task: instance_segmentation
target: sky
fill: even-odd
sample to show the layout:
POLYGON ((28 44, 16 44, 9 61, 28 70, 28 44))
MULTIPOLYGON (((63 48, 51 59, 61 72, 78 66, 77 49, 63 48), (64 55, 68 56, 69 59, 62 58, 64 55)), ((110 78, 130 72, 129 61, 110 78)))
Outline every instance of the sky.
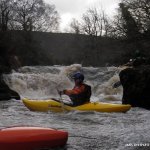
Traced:
POLYGON ((88 8, 93 8, 91 7, 98 8, 102 8, 106 12, 108 16, 112 17, 115 12, 116 12, 116 8, 118 7, 118 4, 120 0, 45 0, 45 2, 50 4, 54 4, 59 14, 61 19, 60 26, 60 30, 63 32, 69 25, 73 17, 74 18, 79 19, 81 18, 83 13, 85 13, 88 8))

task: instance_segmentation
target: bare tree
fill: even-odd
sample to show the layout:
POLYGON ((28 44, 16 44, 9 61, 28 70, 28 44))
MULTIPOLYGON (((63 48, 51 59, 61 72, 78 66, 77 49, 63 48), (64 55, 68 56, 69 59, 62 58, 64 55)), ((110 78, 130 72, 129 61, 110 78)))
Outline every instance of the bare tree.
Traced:
POLYGON ((14 3, 14 13, 15 11, 14 18, 14 23, 16 27, 16 28, 21 29, 25 31, 53 31, 57 29, 59 24, 59 17, 58 13, 55 9, 55 6, 53 5, 46 4, 42 1, 44 0, 19 0, 14 3))
POLYGON ((59 27, 59 23, 60 19, 58 12, 56 10, 54 5, 46 4, 45 5, 45 12, 43 16, 43 22, 41 22, 41 20, 39 20, 39 24, 43 25, 42 26, 42 28, 40 29, 51 32, 56 31, 57 31, 59 27))
MULTIPOLYGON (((93 35, 97 36, 98 32, 99 25, 101 24, 99 21, 99 15, 97 14, 97 10, 95 9, 88 9, 86 13, 83 14, 82 21, 83 19, 82 27, 82 31, 87 34, 89 35, 93 35)), ((99 34, 101 32, 100 30, 99 34)))
POLYGON ((109 30, 111 27, 110 20, 107 16, 104 11, 102 11, 102 15, 103 25, 104 36, 106 36, 107 38, 109 30))
POLYGON ((71 31, 70 32, 77 34, 79 34, 81 32, 81 28, 80 30, 81 25, 77 19, 73 18, 70 24, 71 31))
POLYGON ((91 9, 88 9, 86 13, 83 14, 81 26, 82 26, 82 32, 89 35, 100 36, 107 35, 109 24, 108 18, 104 11, 105 10, 99 10, 95 8, 91 9))
POLYGON ((5 31, 8 30, 9 22, 11 19, 11 12, 13 0, 1 0, 0 3, 0 29, 1 31, 5 31))

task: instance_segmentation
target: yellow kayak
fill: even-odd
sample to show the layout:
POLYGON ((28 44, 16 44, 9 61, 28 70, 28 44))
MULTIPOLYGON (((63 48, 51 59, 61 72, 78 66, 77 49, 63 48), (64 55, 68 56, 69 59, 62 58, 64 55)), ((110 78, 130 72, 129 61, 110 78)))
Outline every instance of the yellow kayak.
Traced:
POLYGON ((24 104, 29 110, 34 111, 42 111, 40 112, 51 111, 57 112, 70 111, 76 110, 81 111, 89 111, 106 112, 124 112, 128 111, 131 107, 131 105, 114 104, 109 103, 95 102, 91 102, 78 106, 73 107, 55 100, 52 99, 48 100, 34 100, 24 99, 22 100, 24 104))

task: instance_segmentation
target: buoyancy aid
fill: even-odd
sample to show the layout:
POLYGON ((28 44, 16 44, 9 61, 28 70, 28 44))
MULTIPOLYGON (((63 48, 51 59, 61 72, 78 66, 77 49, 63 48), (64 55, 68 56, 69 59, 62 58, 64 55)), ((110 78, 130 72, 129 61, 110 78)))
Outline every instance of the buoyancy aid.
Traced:
POLYGON ((73 103, 73 105, 80 105, 86 103, 90 101, 91 93, 91 86, 88 85, 83 83, 84 84, 79 85, 81 86, 76 86, 71 90, 64 90, 64 94, 65 94, 69 96, 73 103))

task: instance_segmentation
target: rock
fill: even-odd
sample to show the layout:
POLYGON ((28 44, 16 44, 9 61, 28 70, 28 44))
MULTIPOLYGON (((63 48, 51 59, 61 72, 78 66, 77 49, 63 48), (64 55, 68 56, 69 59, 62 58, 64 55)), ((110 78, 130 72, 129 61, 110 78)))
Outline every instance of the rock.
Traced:
MULTIPOLYGON (((20 97, 18 93, 10 89, 7 85, 3 80, 2 75, 2 74, 6 73, 4 74, 10 73, 12 68, 13 68, 9 62, 8 61, 8 57, 4 56, 7 54, 0 56, 0 100, 8 100, 13 98, 16 99, 20 99, 20 97)), ((16 56, 15 58, 17 59, 16 56)))
POLYGON ((121 71, 119 75, 120 77, 120 81, 123 87, 123 94, 122 103, 125 104, 130 104, 134 107, 142 107, 148 109, 150 109, 150 65, 142 65, 135 68, 128 68, 124 70, 121 71))
POLYGON ((0 86, 0 100, 9 100, 13 98, 14 99, 15 99, 19 100, 20 98, 19 94, 16 92, 10 89, 6 83, 2 80, 2 76, 1 75, 0 86))

